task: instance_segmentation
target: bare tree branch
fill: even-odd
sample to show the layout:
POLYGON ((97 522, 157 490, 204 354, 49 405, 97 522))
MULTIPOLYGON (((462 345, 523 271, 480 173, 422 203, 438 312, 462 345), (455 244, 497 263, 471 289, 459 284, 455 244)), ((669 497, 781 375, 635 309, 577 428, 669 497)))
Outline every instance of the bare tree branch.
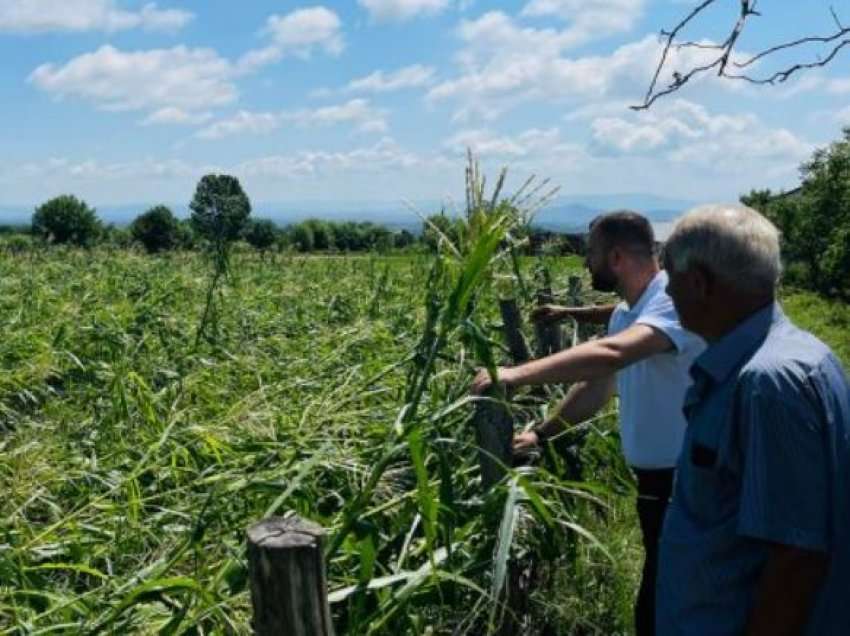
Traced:
POLYGON ((701 4, 692 10, 690 14, 683 19, 673 30, 669 32, 661 31, 661 37, 667 36, 667 40, 662 53, 661 59, 657 67, 649 88, 645 97, 644 102, 649 102, 648 106, 655 90, 660 75, 663 69, 666 64, 668 55, 678 33, 689 23, 708 7, 718 0, 704 0, 701 4))
POLYGON ((642 103, 630 107, 634 110, 647 110, 660 98, 677 91, 694 78, 712 71, 716 72, 717 76, 762 85, 771 85, 784 82, 794 74, 800 71, 824 66, 833 60, 842 49, 850 45, 850 28, 843 25, 834 8, 830 6, 830 12, 838 30, 834 34, 823 36, 809 36, 772 46, 740 62, 734 60, 735 48, 750 19, 762 15, 757 9, 758 0, 740 0, 740 12, 726 39, 718 44, 695 41, 678 42, 677 38, 681 31, 710 7, 717 4, 718 0, 703 0, 670 30, 661 30, 661 37, 665 39, 660 59, 642 103), (729 69, 748 69, 758 62, 777 53, 809 44, 832 44, 833 46, 828 55, 809 62, 799 62, 760 78, 743 73, 737 73, 729 69), (684 49, 696 49, 706 51, 718 51, 717 56, 684 70, 676 69, 671 70, 672 81, 665 87, 659 86, 660 78, 670 63, 671 52, 684 49))

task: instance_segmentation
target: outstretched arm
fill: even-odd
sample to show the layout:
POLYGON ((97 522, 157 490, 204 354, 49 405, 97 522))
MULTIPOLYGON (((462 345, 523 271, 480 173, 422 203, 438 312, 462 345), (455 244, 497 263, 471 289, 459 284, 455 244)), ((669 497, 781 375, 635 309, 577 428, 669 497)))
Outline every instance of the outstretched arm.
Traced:
MULTIPOLYGON (((585 343, 540 359, 515 367, 500 367, 497 371, 497 380, 510 387, 545 384, 568 383, 601 379, 612 375, 635 362, 673 349, 673 345, 665 334, 647 325, 637 324, 615 335, 585 343)), ((487 369, 480 369, 473 381, 469 392, 480 395, 492 385, 493 381, 487 369)))
POLYGON ((572 317, 579 323, 607 325, 616 306, 615 304, 584 307, 569 307, 551 304, 547 304, 536 308, 531 312, 531 321, 546 324, 560 322, 572 317))
POLYGON ((595 380, 576 383, 569 390, 566 396, 556 407, 546 420, 529 430, 519 434, 514 439, 514 449, 519 450, 538 445, 544 440, 559 434, 568 426, 578 424, 589 419, 599 411, 608 401, 614 393, 615 381, 614 375, 595 380))

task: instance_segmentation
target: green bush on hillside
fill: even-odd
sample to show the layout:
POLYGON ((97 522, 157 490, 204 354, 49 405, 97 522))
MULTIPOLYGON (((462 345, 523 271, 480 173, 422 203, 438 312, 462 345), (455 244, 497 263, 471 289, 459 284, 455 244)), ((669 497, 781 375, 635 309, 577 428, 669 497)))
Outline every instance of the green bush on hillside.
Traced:
POLYGON ((79 246, 90 246, 97 240, 102 231, 102 225, 96 214, 95 210, 91 208, 83 201, 72 195, 61 195, 46 202, 35 210, 32 219, 32 234, 53 243, 60 244, 69 244, 79 246))
POLYGON ((178 221, 169 208, 161 205, 152 208, 135 219, 131 226, 131 231, 133 238, 144 246, 148 253, 156 253, 175 249, 180 243, 180 227, 178 221))
POLYGON ((811 159, 801 166, 803 181, 800 188, 790 193, 775 195, 769 191, 754 191, 741 198, 743 202, 763 212, 776 224, 783 234, 783 248, 787 269, 786 279, 790 283, 813 289, 822 293, 845 296, 850 292, 850 128, 845 128, 842 139, 825 148, 816 150, 811 159))
POLYGON ((248 228, 245 234, 245 239, 252 247, 261 252, 265 252, 276 244, 278 234, 277 227, 271 220, 263 219, 259 220, 255 220, 249 223, 248 228))

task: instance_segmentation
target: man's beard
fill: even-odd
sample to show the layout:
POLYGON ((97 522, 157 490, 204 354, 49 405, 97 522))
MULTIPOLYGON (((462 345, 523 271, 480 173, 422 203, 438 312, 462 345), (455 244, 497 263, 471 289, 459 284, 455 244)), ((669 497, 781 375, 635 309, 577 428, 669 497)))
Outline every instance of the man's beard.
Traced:
POLYGON ((602 292, 615 292, 618 286, 618 282, 615 275, 609 270, 605 269, 606 270, 592 271, 591 274, 591 283, 594 290, 602 292))

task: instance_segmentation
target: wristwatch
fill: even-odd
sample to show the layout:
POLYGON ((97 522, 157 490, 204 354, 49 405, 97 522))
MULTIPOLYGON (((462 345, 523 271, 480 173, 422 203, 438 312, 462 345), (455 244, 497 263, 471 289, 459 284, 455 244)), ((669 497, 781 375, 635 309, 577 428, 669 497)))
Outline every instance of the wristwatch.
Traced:
POLYGON ((531 431, 537 435, 538 439, 538 445, 541 445, 548 440, 557 433, 550 433, 544 430, 545 424, 544 422, 538 426, 532 427, 531 431))

